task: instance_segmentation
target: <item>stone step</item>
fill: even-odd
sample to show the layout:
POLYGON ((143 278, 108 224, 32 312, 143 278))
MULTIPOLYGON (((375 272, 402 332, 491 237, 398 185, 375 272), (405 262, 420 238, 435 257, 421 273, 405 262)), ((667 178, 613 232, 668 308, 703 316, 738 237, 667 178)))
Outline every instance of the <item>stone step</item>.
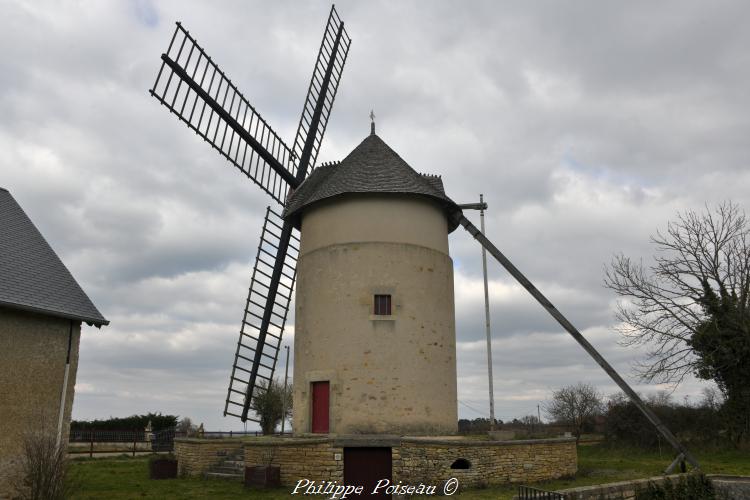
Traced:
POLYGON ((216 465, 209 468, 208 471, 211 472, 229 473, 240 474, 244 474, 244 468, 233 467, 229 466, 216 465))
POLYGON ((216 452, 216 456, 224 458, 239 457, 243 457, 244 455, 244 451, 242 450, 234 451, 220 450, 216 452))
POLYGON ((213 465, 224 466, 239 467, 244 468, 244 461, 225 460, 221 460, 213 465))
POLYGON ((244 480, 244 475, 242 474, 233 473, 213 472, 206 472, 204 477, 211 479, 218 479, 225 480, 240 481, 240 482, 244 480))

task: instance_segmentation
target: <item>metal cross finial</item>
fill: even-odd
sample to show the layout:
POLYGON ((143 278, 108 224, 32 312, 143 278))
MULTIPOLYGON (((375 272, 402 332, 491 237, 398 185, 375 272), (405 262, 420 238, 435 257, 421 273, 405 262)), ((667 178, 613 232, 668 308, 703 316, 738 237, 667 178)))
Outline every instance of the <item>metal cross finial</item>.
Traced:
POLYGON ((371 110, 369 116, 371 120, 371 135, 375 135, 375 117, 374 110, 371 110))

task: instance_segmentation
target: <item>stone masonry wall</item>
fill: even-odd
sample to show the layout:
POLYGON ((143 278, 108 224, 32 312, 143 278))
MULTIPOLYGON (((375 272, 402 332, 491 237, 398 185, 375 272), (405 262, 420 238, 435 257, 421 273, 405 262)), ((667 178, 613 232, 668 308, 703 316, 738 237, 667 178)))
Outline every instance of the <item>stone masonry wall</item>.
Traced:
POLYGON ((449 435, 457 432, 456 365, 453 263, 448 253, 447 221, 442 207, 424 196, 359 194, 316 202, 304 211, 296 282, 295 325, 294 403, 293 428, 296 436, 312 432, 312 382, 329 381, 329 432, 338 435, 449 435), (390 315, 373 315, 375 294, 391 295, 390 315))
MULTIPOLYGON (((458 478, 461 487, 474 487, 491 484, 552 479, 575 474, 577 469, 577 453, 574 439, 558 439, 500 442, 460 440, 440 440, 432 438, 402 438, 399 445, 391 446, 393 478, 394 482, 436 484, 452 477, 458 478), (468 460, 471 465, 469 469, 451 469, 451 465, 458 459, 468 460)), ((269 464, 281 466, 281 483, 289 487, 302 478, 318 481, 343 481, 343 460, 346 438, 324 438, 310 439, 301 438, 297 439, 261 439, 245 441, 245 462, 247 466, 269 464)))
POLYGON ((179 471, 179 475, 199 476, 206 472, 209 467, 219 462, 227 454, 242 453, 242 441, 238 439, 209 439, 187 438, 176 438, 174 442, 174 452, 177 458, 179 471))
MULTIPOLYGON (((40 431, 44 429, 52 433, 57 432, 62 387, 64 376, 69 334, 71 324, 70 320, 0 307, 0 372, 0 421, 3 427, 0 436, 0 498, 10 494, 11 477, 17 475, 24 435, 31 431, 40 431)), ((74 322, 70 365, 64 413, 63 430, 64 443, 67 443, 77 370, 80 334, 80 322, 74 322)))
POLYGON ((393 459, 394 467, 394 480, 400 480, 407 484, 415 484, 421 482, 427 484, 437 484, 454 476, 462 487, 473 487, 500 484, 511 482, 528 482, 551 479, 575 474, 577 470, 577 454, 575 440, 566 438, 558 439, 496 442, 461 440, 408 439, 404 438, 399 450, 394 449, 393 459), (451 465, 458 459, 465 459, 471 464, 469 469, 451 469, 451 465))
POLYGON ((343 482, 343 448, 334 446, 333 441, 327 438, 319 439, 260 439, 256 442, 251 440, 245 443, 245 466, 262 465, 273 465, 280 466, 281 483, 286 486, 292 486, 300 479, 304 478, 319 481, 334 481, 343 482))

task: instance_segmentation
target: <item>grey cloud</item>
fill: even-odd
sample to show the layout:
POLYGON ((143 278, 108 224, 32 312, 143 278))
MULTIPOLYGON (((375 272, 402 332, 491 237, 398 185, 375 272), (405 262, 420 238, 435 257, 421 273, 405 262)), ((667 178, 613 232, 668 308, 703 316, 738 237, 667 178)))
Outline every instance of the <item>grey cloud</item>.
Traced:
MULTIPOLYGON (((601 286, 602 268, 615 252, 648 257, 648 237, 678 211, 731 197, 747 208, 750 162, 748 105, 747 6, 735 2, 714 2, 530 4, 485 1, 459 7, 451 2, 348 2, 336 5, 354 40, 319 161, 341 159, 369 133, 368 110, 376 109, 378 134, 418 171, 442 175, 448 194, 460 202, 474 201, 482 191, 489 203, 487 234, 577 326, 591 333, 606 356, 625 374, 639 353, 619 347, 611 330, 613 297, 601 286)), ((6 4, 0 28, 0 68, 0 186, 8 187, 113 325, 101 331, 84 331, 75 415, 83 419, 155 410, 190 415, 212 428, 240 426, 219 416, 229 367, 267 197, 148 95, 176 20, 180 19, 267 120, 289 143, 295 132, 329 3, 152 2, 99 2, 82 7, 19 2, 6 4)), ((498 405, 509 417, 528 414, 554 386, 589 379, 607 391, 615 391, 604 375, 523 292, 493 302, 498 405)), ((468 286, 468 296, 456 296, 459 342, 483 342, 480 247, 460 229, 450 239, 457 277, 468 286)), ((486 410, 483 350, 459 351, 460 399, 477 409, 486 410)), ((499 289, 510 285, 509 277, 492 262, 489 275, 499 289)), ((691 380, 679 394, 696 394, 701 384, 691 380)), ((461 415, 473 416, 462 404, 461 415)))

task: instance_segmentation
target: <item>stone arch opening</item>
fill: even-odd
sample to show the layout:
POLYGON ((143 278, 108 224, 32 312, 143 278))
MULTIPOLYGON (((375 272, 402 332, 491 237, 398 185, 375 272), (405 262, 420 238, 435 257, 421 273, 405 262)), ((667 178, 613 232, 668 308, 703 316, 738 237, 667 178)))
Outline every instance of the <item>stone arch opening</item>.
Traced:
POLYGON ((468 460, 464 458, 459 458, 453 462, 450 467, 452 469, 466 470, 471 468, 471 462, 468 460))

